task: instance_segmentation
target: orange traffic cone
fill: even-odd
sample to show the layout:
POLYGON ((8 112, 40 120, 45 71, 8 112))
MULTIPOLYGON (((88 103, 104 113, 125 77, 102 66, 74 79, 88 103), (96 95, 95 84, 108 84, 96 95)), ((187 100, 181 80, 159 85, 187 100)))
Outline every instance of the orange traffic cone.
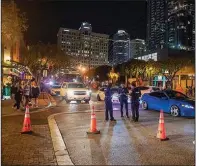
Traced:
POLYGON ((30 116, 29 110, 29 106, 27 104, 26 108, 24 121, 22 131, 21 133, 23 134, 28 133, 32 133, 31 125, 30 116))
POLYGON ((161 141, 165 141, 170 139, 166 137, 166 135, 164 123, 164 117, 163 112, 161 109, 160 114, 159 125, 157 134, 157 138, 161 140, 161 141))
POLYGON ((91 122, 90 131, 87 132, 87 134, 99 134, 100 132, 101 131, 97 130, 96 125, 96 116, 94 110, 94 106, 92 106, 91 118, 91 122))

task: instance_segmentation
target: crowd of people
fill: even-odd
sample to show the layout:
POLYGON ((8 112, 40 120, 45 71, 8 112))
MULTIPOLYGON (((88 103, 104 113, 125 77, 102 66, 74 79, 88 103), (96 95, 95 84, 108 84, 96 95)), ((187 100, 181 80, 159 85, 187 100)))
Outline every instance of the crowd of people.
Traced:
POLYGON ((27 105, 35 107, 38 107, 38 99, 40 92, 40 90, 36 83, 36 82, 27 81, 25 84, 23 81, 18 81, 20 82, 13 83, 11 87, 11 97, 14 102, 13 107, 13 108, 19 111, 20 110, 20 106, 22 106, 22 108, 25 108, 27 105), (31 103, 33 102, 34 104, 31 103))

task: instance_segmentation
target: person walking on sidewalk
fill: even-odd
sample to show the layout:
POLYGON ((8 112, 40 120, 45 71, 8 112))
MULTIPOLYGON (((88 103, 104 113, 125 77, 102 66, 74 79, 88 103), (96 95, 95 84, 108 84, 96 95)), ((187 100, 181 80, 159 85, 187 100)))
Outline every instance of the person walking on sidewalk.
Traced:
POLYGON ((30 101, 31 93, 31 86, 29 80, 25 86, 24 85, 24 90, 25 102, 25 106, 27 106, 31 100, 30 101))
POLYGON ((14 109, 15 101, 15 96, 17 89, 16 84, 14 82, 11 87, 11 98, 13 101, 13 107, 14 109))
POLYGON ((40 92, 39 88, 35 82, 33 82, 32 88, 31 93, 32 91, 32 97, 34 101, 34 106, 37 107, 38 107, 38 99, 40 92))
POLYGON ((139 98, 141 95, 140 89, 135 87, 137 86, 136 85, 133 81, 132 85, 131 100, 132 114, 132 120, 136 122, 138 122, 139 116, 139 98))
POLYGON ((15 99, 15 95, 17 90, 16 84, 14 82, 11 87, 11 99, 15 100, 13 99, 15 99))
POLYGON ((125 105, 126 113, 127 118, 129 118, 128 111, 128 90, 123 83, 122 85, 121 83, 121 88, 119 90, 120 99, 121 113, 121 117, 125 117, 123 115, 123 105, 125 105))
POLYGON ((108 121, 109 120, 109 116, 110 116, 110 120, 112 121, 116 121, 113 116, 112 99, 111 101, 112 96, 111 91, 112 84, 110 82, 105 93, 105 108, 106 106, 105 115, 105 120, 108 121))
POLYGON ((23 90, 19 84, 18 82, 16 87, 17 89, 16 88, 15 98, 15 102, 16 102, 14 106, 14 108, 17 107, 18 112, 20 108, 20 104, 22 99, 23 90))

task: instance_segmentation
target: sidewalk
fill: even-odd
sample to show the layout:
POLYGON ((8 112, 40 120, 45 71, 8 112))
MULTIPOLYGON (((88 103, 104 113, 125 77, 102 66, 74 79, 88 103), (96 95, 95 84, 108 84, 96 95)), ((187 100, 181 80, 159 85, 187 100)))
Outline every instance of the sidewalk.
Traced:
POLYGON ((24 116, 24 110, 19 111, 15 111, 12 107, 13 101, 11 100, 5 100, 1 102, 2 110, 2 161, 1 159, 2 165, 57 165, 57 164, 50 135, 49 127, 47 121, 47 117, 53 113, 49 109, 45 111, 42 111, 43 109, 48 108, 49 102, 50 104, 55 100, 47 95, 49 94, 41 95, 39 98, 39 109, 31 108, 30 111, 35 113, 30 115, 32 129, 33 133, 31 134, 20 134, 23 126, 24 116))
MULTIPOLYGON (((24 108, 20 108, 20 111, 15 111, 17 110, 12 108, 12 107, 15 101, 13 100, 9 99, 7 100, 1 100, 1 110, 2 116, 15 115, 19 115, 24 114, 25 110, 24 108)), ((36 108, 30 107, 30 112, 39 111, 39 110, 47 107, 51 105, 57 105, 54 103, 56 103, 52 97, 46 93, 41 93, 38 99, 38 107, 36 108)), ((34 103, 34 102, 35 101, 31 102, 34 103)))
POLYGON ((22 134, 20 133, 22 129, 24 117, 24 115, 8 116, 6 116, 2 117, 2 154, 1 152, 2 157, 1 159, 2 165, 57 165, 56 159, 54 153, 48 125, 45 121, 46 117, 46 112, 39 112, 31 115, 32 131, 34 132, 31 134, 22 134))

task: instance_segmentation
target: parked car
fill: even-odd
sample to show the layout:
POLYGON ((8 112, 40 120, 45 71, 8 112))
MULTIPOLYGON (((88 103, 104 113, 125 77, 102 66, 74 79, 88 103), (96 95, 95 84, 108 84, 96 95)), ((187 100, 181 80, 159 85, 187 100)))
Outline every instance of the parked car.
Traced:
POLYGON ((86 101, 84 102, 89 103, 90 99, 90 95, 91 93, 89 89, 85 87, 86 86, 82 83, 72 82, 63 82, 61 87, 60 96, 65 99, 65 100, 68 104, 71 101, 77 101, 79 103, 82 101, 86 101))
MULTIPOLYGON (((119 87, 113 87, 112 89, 111 87, 112 99, 112 103, 115 104, 119 104, 120 102, 119 96, 120 98, 119 91, 119 87)), ((131 103, 131 98, 128 94, 128 103, 131 103)))
POLYGON ((140 88, 141 94, 142 96, 143 94, 153 92, 162 90, 158 87, 154 86, 138 86, 139 90, 140 88))
POLYGON ((50 86, 50 93, 52 96, 56 96, 60 95, 61 85, 56 83, 56 84, 50 86))
POLYGON ((157 111, 163 110, 163 112, 169 113, 173 116, 182 116, 195 117, 195 100, 193 100, 188 97, 180 92, 175 91, 171 90, 162 90, 164 91, 159 91, 148 93, 143 94, 141 98, 142 102, 142 105, 143 109, 148 110, 146 109, 159 110, 157 111))

